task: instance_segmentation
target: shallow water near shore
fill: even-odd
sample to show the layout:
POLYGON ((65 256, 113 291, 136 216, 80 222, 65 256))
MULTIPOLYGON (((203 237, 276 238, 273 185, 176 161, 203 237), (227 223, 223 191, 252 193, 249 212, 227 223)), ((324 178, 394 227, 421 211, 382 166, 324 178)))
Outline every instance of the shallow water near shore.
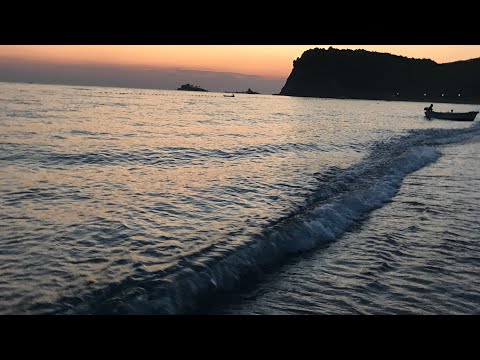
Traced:
MULTIPOLYGON (((478 208, 480 174, 478 164, 478 118, 473 124, 424 119, 424 103, 302 98, 240 94, 228 99, 223 94, 133 89, 0 83, 0 314, 180 314, 197 312, 278 314, 289 313, 479 313, 479 287, 478 208), (219 294, 228 294, 229 302, 216 305, 219 294), (253 274, 261 274, 249 285, 241 283, 253 274), (275 271, 264 272, 274 264, 275 271)), ((474 105, 435 104, 437 110, 471 111, 480 108, 474 105)))

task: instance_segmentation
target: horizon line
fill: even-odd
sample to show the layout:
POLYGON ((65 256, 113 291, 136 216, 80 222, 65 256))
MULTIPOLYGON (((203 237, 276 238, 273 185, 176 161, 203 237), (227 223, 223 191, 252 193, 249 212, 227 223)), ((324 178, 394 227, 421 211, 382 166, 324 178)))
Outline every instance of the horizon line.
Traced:
MULTIPOLYGON (((8 84, 31 85, 49 85, 71 87, 71 86, 86 87, 110 88, 127 89, 149 90, 170 91, 179 91, 186 92, 183 90, 168 88, 169 89, 163 88, 144 87, 130 86, 126 86, 104 85, 96 85, 74 84, 75 83, 70 84, 57 82, 47 82, 35 81, 31 82, 23 81, 16 81, 0 80, 0 83, 8 84)), ((219 91, 207 90, 206 93, 217 93, 221 94, 228 93, 242 94, 242 92, 230 91, 225 90, 224 92, 219 91)), ((280 94, 261 93, 256 94, 244 94, 247 95, 278 95, 280 94)), ((203 91, 198 93, 204 93, 203 91)), ((189 91, 192 92, 197 92, 195 91, 189 91)))

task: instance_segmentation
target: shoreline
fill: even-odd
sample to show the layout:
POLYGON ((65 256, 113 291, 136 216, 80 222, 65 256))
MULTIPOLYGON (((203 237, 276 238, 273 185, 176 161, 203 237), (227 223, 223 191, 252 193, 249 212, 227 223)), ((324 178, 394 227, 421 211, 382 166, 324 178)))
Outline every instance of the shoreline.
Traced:
POLYGON ((283 96, 305 98, 330 99, 345 100, 365 100, 374 101, 397 102, 407 102, 430 103, 460 104, 471 105, 476 105, 480 106, 480 99, 465 99, 459 100, 455 98, 444 99, 438 98, 419 99, 405 98, 394 98, 390 99, 384 98, 376 98, 362 97, 364 98, 356 97, 345 97, 323 96, 307 96, 295 95, 275 94, 271 94, 277 96, 283 96))

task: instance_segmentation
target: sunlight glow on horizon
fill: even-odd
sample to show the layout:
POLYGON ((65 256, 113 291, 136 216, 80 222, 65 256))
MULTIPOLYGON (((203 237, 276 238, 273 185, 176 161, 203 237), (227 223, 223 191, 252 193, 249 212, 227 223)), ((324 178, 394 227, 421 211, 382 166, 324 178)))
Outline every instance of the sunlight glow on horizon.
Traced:
POLYGON ((337 45, 20 45, 6 45, 0 47, 0 59, 15 58, 27 62, 44 62, 62 64, 93 64, 174 68, 223 72, 228 72, 260 76, 270 78, 287 78, 291 71, 293 60, 301 56, 304 51, 317 47, 324 48, 332 47, 342 49, 363 49, 371 51, 384 52, 415 58, 429 58, 439 63, 443 63, 480 57, 480 46, 474 45, 368 45, 361 46, 337 45))

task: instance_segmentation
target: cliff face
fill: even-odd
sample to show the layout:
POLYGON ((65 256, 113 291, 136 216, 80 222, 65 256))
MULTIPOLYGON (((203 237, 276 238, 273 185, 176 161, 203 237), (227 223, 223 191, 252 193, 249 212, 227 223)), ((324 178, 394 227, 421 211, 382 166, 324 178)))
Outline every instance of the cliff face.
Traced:
POLYGON ((480 102, 480 58, 476 59, 445 64, 438 64, 431 60, 423 59, 414 59, 382 53, 371 52, 363 50, 341 50, 330 48, 328 50, 316 48, 305 52, 293 62, 293 69, 287 81, 280 94, 294 96, 347 98, 368 99, 432 101, 480 102))

